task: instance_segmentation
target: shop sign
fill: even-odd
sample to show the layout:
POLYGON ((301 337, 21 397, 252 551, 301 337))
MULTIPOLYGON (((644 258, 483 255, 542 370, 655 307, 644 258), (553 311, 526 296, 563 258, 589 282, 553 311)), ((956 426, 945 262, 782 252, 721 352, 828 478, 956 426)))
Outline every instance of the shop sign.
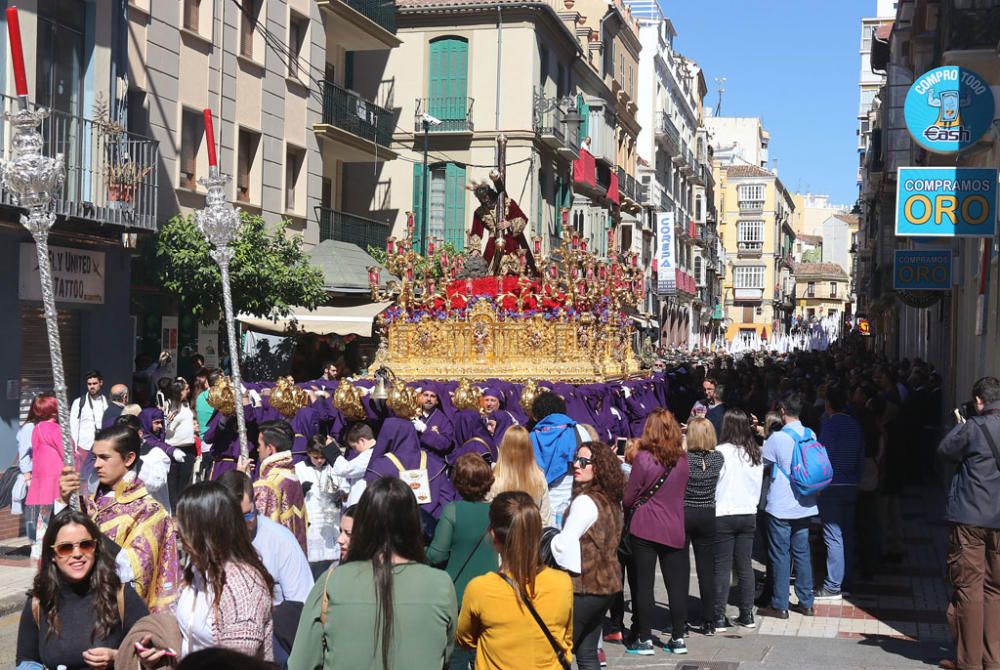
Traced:
POLYGON ((951 263, 952 259, 950 250, 912 250, 896 249, 894 255, 893 288, 897 290, 929 290, 934 291, 947 290, 951 289, 951 263))
POLYGON ((673 260, 674 256, 674 212, 660 212, 657 217, 657 259, 658 263, 657 272, 658 281, 657 294, 662 296, 675 295, 677 287, 676 282, 676 266, 673 260))
POLYGON ((954 153, 962 150, 977 142, 990 128, 994 117, 994 99, 990 86, 976 72, 956 66, 945 66, 930 70, 917 78, 907 92, 904 105, 904 120, 911 135, 918 144, 929 151, 937 153, 954 153))
MULTIPOLYGON (((57 303, 70 303, 99 305, 104 304, 105 298, 106 266, 104 252, 86 250, 53 246, 49 246, 49 255, 54 293, 57 303)), ((36 251, 34 243, 21 243, 20 248, 19 277, 19 296, 20 300, 38 301, 42 299, 36 251)))
POLYGON ((994 237, 996 230, 998 170, 993 168, 949 167, 900 167, 898 171, 895 234, 899 236, 920 237, 994 237))
POLYGON ((198 352, 204 357, 206 367, 215 368, 219 367, 219 353, 218 349, 219 333, 219 320, 214 320, 206 324, 198 322, 198 352))

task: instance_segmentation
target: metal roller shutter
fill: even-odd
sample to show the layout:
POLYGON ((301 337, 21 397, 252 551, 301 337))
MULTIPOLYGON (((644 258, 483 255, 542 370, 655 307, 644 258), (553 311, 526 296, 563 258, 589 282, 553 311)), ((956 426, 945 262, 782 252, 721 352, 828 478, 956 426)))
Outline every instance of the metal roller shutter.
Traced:
MULTIPOLYGON (((22 307, 21 316, 21 334, 20 421, 24 422, 34 396, 39 393, 53 390, 53 384, 47 336, 43 310, 36 307, 22 307)), ((81 393, 77 388, 80 372, 80 324, 79 313, 71 310, 58 310, 60 339, 64 362, 68 396, 70 401, 81 393)))

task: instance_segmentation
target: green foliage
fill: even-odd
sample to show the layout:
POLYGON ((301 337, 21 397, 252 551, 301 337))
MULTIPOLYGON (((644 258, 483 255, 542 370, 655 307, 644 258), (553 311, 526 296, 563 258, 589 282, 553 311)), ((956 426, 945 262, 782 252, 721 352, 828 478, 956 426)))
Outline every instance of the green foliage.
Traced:
POLYGON ((822 249, 812 249, 811 250, 804 252, 802 256, 802 263, 818 263, 822 262, 822 249))
MULTIPOLYGON (((262 315, 275 319, 286 316, 297 306, 313 309, 326 299, 322 272, 311 264, 302 248, 300 236, 286 234, 287 221, 268 232, 263 219, 259 216, 242 213, 242 227, 234 247, 234 256, 230 266, 232 299, 235 313, 262 315)), ((195 224, 194 218, 177 216, 166 223, 157 236, 155 253, 158 264, 159 278, 164 288, 178 298, 182 309, 204 322, 223 312, 223 301, 220 270, 210 255, 209 246, 195 224)))

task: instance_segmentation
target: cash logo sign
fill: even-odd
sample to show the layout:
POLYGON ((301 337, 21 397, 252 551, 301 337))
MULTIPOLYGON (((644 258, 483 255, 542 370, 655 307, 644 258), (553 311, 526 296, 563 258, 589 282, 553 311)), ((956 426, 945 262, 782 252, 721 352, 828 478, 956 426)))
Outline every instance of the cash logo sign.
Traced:
POLYGON ((914 82, 907 93, 904 105, 904 117, 908 130, 916 142, 929 151, 940 153, 952 153, 960 151, 977 142, 989 128, 993 118, 994 108, 993 94, 988 84, 975 72, 956 66, 946 66, 933 69, 925 73, 914 82))

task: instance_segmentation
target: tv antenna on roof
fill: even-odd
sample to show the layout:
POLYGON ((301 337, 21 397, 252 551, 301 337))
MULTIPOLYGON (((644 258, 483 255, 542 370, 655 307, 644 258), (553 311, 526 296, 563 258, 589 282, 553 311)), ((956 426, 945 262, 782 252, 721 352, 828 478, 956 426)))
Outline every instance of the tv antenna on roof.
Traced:
POLYGON ((721 109, 723 93, 725 92, 724 85, 726 78, 724 77, 716 77, 715 81, 717 85, 717 103, 715 111, 715 116, 721 116, 721 109))

